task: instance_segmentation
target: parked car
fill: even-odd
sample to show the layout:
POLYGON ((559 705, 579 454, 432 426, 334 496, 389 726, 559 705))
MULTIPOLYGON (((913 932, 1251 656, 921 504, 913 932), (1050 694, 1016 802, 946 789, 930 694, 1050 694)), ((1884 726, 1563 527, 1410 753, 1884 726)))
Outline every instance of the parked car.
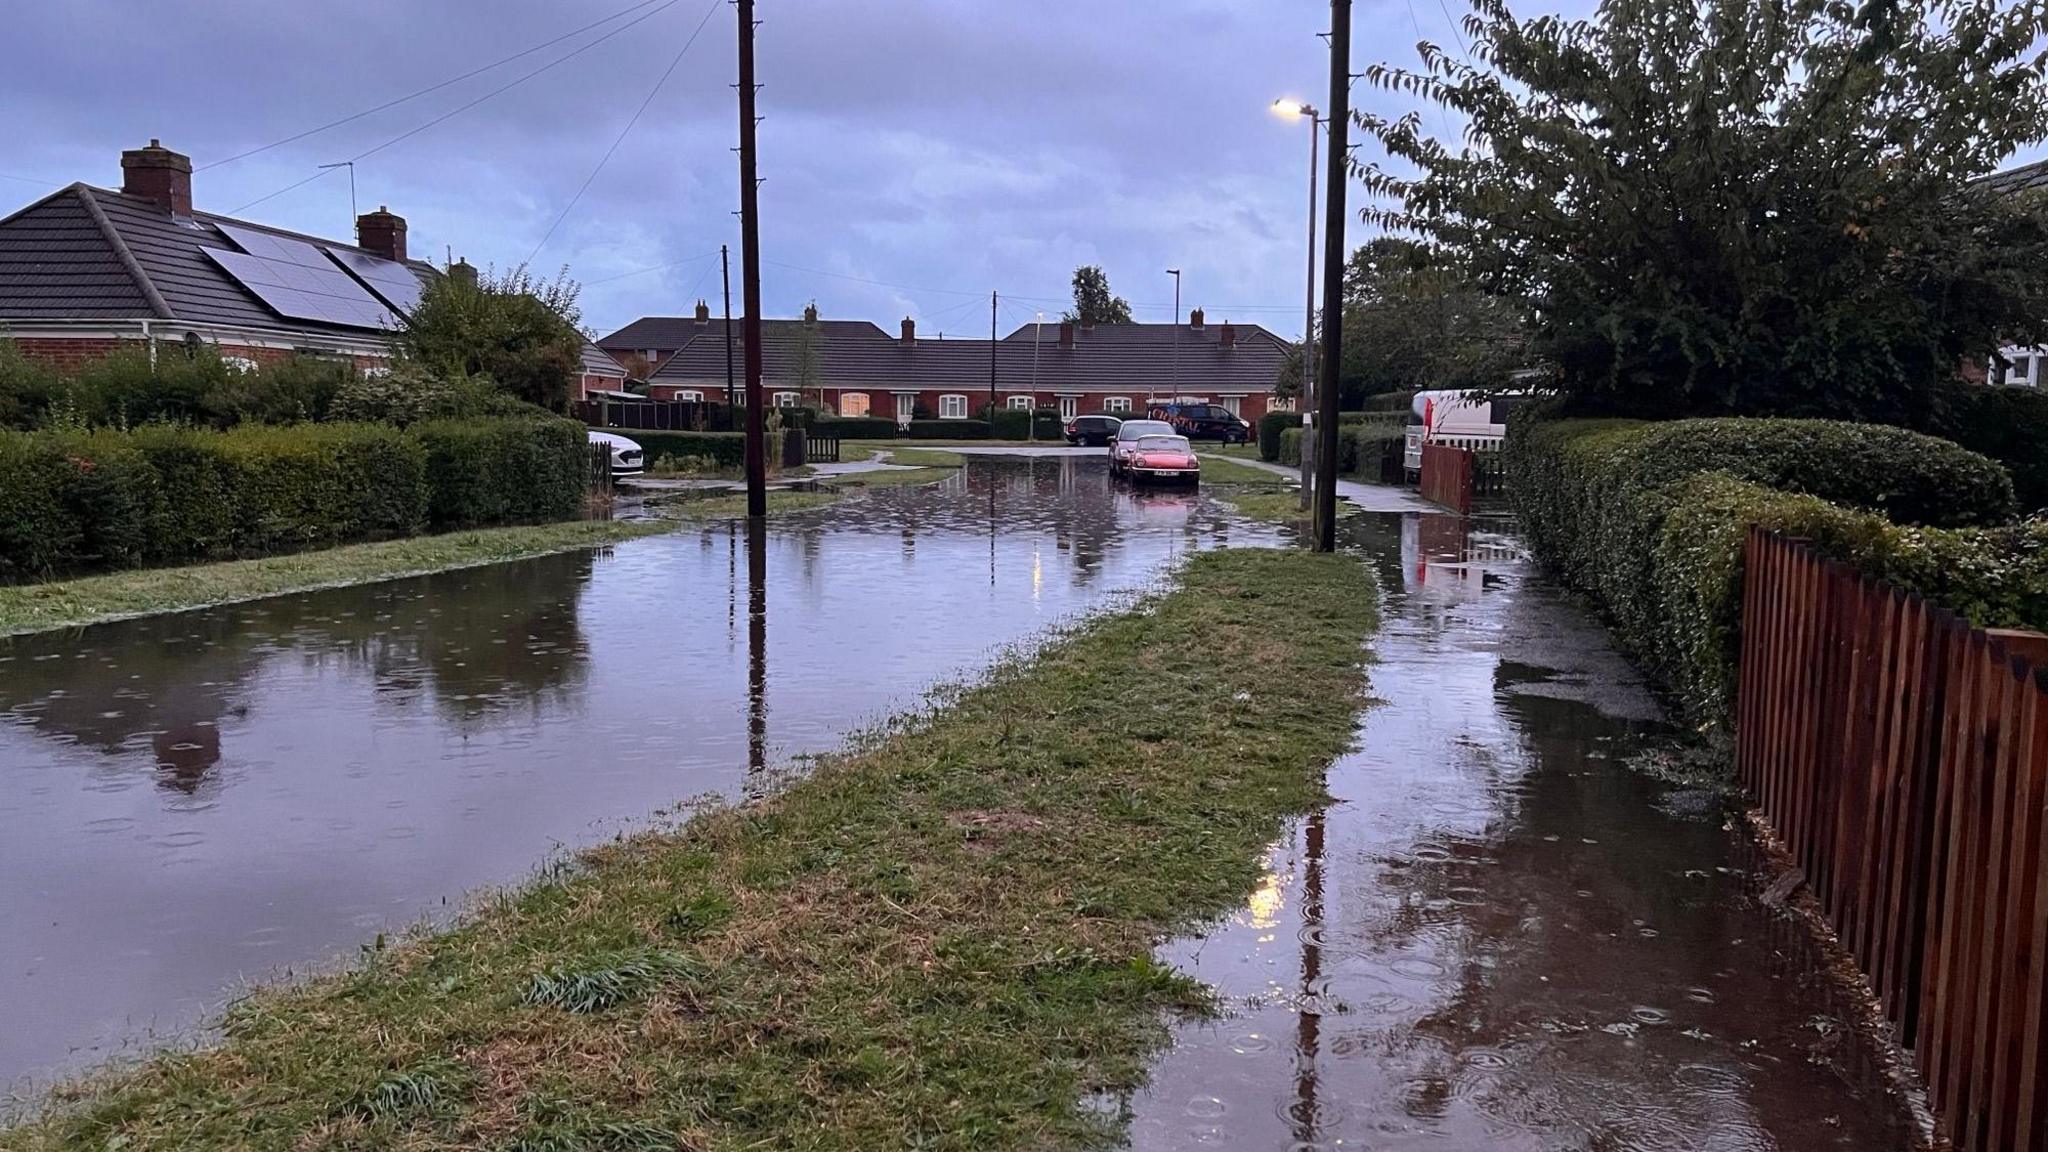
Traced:
POLYGON ((1098 447, 1108 445, 1114 438, 1119 427, 1123 422, 1122 418, 1108 415, 1087 415, 1076 417, 1066 423, 1064 431, 1067 442, 1071 445, 1098 447))
POLYGON ((1137 440, 1147 435, 1177 435, 1172 425, 1160 420, 1135 419, 1123 421, 1118 427, 1115 438, 1110 444, 1110 468, 1112 475, 1121 475, 1137 440))
POLYGON ((639 475, 646 465, 642 446, 632 440, 614 433, 592 429, 587 431, 589 443, 593 445, 609 445, 613 476, 639 475))
POLYGON ((1193 440, 1212 440, 1230 444, 1246 443, 1252 431, 1247 423, 1220 405, 1204 403, 1175 403, 1153 404, 1148 412, 1149 416, 1171 423, 1177 433, 1193 440))
POLYGON ((1135 443, 1126 466, 1126 474, 1136 483, 1158 483, 1199 484, 1200 463, 1188 439, 1179 435, 1143 435, 1135 443))

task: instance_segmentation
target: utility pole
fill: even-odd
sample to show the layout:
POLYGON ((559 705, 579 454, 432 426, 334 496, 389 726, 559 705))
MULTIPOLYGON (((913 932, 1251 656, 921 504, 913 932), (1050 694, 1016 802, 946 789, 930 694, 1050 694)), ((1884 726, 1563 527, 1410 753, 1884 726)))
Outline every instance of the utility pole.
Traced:
POLYGON ((1330 93, 1326 109, 1331 137, 1327 157, 1327 204, 1324 242, 1323 350, 1316 393, 1317 481, 1314 505, 1314 548, 1320 552, 1334 552, 1335 546, 1338 387, 1337 372, 1341 362, 1342 303, 1345 229, 1345 166, 1348 156, 1351 18, 1351 0, 1331 0, 1330 61, 1330 93))
MULTIPOLYGON (((1311 125, 1311 153, 1308 224, 1308 266, 1305 326, 1302 347, 1301 402, 1304 412, 1313 411, 1315 400, 1315 334, 1316 258, 1315 247, 1317 234, 1316 223, 1318 192, 1318 128, 1324 121, 1313 107, 1304 105, 1301 114, 1309 118, 1311 125)), ((1314 443, 1309 431, 1305 430, 1302 437, 1300 509, 1309 511, 1313 484, 1314 443)))
POLYGON ((735 396, 735 381, 732 330, 731 293, 728 247, 722 244, 720 253, 723 285, 724 311, 723 334, 724 338, 726 402, 730 406, 735 396))
POLYGON ((994 438, 994 432, 997 397, 997 324, 998 293, 993 289, 991 294, 990 363, 988 411, 991 438, 994 438))
MULTIPOLYGON (((1174 278, 1174 313, 1172 323, 1172 371, 1171 382, 1173 395, 1169 399, 1169 403, 1177 401, 1179 396, 1178 352, 1180 340, 1179 336, 1181 321, 1180 304, 1181 270, 1176 267, 1165 270, 1174 278)), ((1151 404, 1148 400, 1148 417, 1151 404)))
POLYGON ((738 74, 740 135, 739 139, 746 416, 745 464, 749 518, 766 517, 766 460, 765 427, 761 391, 762 353, 760 333, 761 303, 756 140, 756 94, 754 48, 754 0, 736 0, 738 16, 738 74))
POLYGON ((1027 442, 1035 441, 1036 397, 1038 389, 1040 345, 1042 337, 1043 310, 1036 312, 1033 347, 1034 348, 1030 408, 1026 411, 1029 418, 1027 424, 1027 442))

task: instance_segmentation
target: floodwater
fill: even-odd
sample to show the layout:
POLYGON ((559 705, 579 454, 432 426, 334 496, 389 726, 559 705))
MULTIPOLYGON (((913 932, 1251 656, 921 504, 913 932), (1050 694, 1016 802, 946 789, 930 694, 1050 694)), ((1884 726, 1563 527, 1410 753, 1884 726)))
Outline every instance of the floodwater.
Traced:
POLYGON ((1350 544, 1374 556, 1388 597, 1370 678, 1380 705, 1364 715, 1356 749, 1329 770, 1334 805, 1297 822, 1270 851, 1264 883, 1238 913, 1201 938, 1172 942, 1163 957, 1223 991, 1231 1011, 1221 1020, 1183 1025, 1143 1092, 1123 1103, 1135 1148, 1603 1150, 1882 1150, 1915 1147, 1917 1130, 1873 1046, 1849 1025, 1854 1011, 1803 927, 1760 900, 1768 866, 1717 792, 1658 780, 1625 764, 1630 755, 1669 742, 1658 707, 1594 625, 1525 567, 1504 525, 1437 515, 1369 515, 1347 522, 1350 544))
POLYGON ((521 881, 554 852, 608 838, 662 808, 701 794, 744 795, 765 766, 836 746, 847 731, 914 703, 932 682, 983 665, 993 650, 1149 581, 1186 549, 1275 542, 1274 530, 1239 522, 1203 496, 1113 490, 1098 455, 977 461, 941 486, 877 491, 856 505, 779 519, 755 545, 729 523, 582 553, 0 642, 0 1027, 0 1087, 23 1087, 191 1030, 246 982, 332 962, 382 933, 448 915, 472 889, 521 881))

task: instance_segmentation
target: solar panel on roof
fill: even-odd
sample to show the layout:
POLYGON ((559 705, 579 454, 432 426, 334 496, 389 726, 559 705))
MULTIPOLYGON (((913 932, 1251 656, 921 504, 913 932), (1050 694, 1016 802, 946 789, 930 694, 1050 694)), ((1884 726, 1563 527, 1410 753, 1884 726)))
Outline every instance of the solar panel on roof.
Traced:
MULTIPOLYGON (((322 259, 325 268, 306 265, 293 260, 205 248, 206 255, 280 316, 359 328, 386 329, 397 327, 394 314, 340 269, 322 259)), ((320 253, 306 244, 316 257, 320 253)))
POLYGON ((368 255, 351 249, 329 246, 326 252, 365 282, 374 293, 398 312, 409 314, 416 308, 422 292, 422 286, 418 274, 404 264, 368 255))

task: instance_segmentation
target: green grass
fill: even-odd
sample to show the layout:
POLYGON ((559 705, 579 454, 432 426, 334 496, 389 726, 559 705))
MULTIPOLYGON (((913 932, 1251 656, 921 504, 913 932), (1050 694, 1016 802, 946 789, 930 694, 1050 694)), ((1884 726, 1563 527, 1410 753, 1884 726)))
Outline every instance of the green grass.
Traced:
POLYGON ((473 530, 356 545, 258 559, 121 572, 39 584, 0 587, 0 635, 11 635, 244 601, 297 592, 378 581, 511 560, 616 542, 665 530, 664 525, 611 521, 573 521, 552 524, 473 530))
MULTIPOLYGON (((1300 498, 1298 489, 1269 486, 1247 487, 1212 492, 1216 498, 1230 505, 1240 514, 1249 518, 1281 523, 1306 523, 1310 518, 1309 513, 1299 507, 1300 498)), ((1340 498, 1336 503, 1337 518, 1341 519, 1360 514, 1360 508, 1340 498)))
POLYGON ((1247 443, 1234 445, 1207 445, 1200 450, 1205 454, 1213 453, 1235 458, 1251 460, 1260 459, 1258 446, 1255 439, 1247 443))
POLYGON ((1201 473, 1204 483, 1216 483, 1274 485, 1284 482, 1284 477, 1258 468, 1214 455, 1211 449, 1203 449, 1198 452, 1201 463, 1201 473))
MULTIPOLYGON (((665 520, 695 522, 746 517, 747 499, 745 492, 730 492, 716 495, 665 500, 658 503, 660 514, 665 520)), ((814 509, 837 503, 842 497, 841 493, 826 491, 809 492, 805 491, 773 490, 767 493, 767 512, 769 516, 814 509)))
POLYGON ((922 485, 946 480, 958 475, 960 471, 956 467, 924 466, 905 469, 891 469, 847 474, 826 478, 824 482, 840 488, 873 488, 922 485))
POLYGON ((61 1092, 42 1115, 0 1134, 6 1152, 93 1149, 836 1149, 1041 1150, 1114 1144, 1113 1120, 1081 1103, 1088 1093, 1132 1089, 1166 1038, 1166 1013, 1209 1009, 1210 993, 1152 959, 1154 942, 1242 904, 1284 819, 1325 801, 1320 770, 1350 742, 1376 597, 1368 571, 1355 557, 1228 549, 1196 555, 1169 589, 1122 613, 1092 619, 874 732, 764 803, 701 813, 677 830, 636 836, 584 854, 580 867, 484 904, 456 929, 368 952, 361 970, 254 993, 230 1010, 217 1048, 159 1057, 61 1092))
MULTIPOLYGON (((918 467, 963 467, 966 461, 958 452, 920 447, 918 441, 846 441, 841 444, 840 456, 842 463, 874 459, 878 453, 888 453, 888 462, 918 467)), ((1012 442, 990 442, 1008 445, 1012 442)))

